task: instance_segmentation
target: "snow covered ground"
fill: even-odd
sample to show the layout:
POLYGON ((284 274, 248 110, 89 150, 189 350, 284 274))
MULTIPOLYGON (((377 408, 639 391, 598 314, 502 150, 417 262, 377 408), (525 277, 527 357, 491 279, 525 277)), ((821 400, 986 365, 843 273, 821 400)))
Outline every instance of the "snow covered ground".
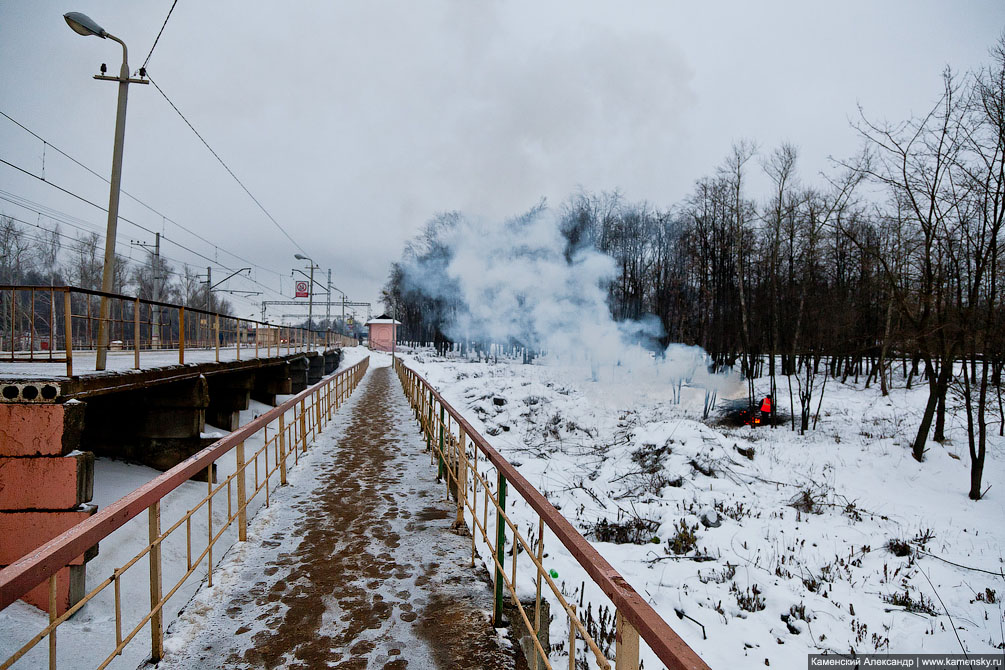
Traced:
MULTIPOLYGON (((598 370, 537 364, 470 362, 419 351, 403 355, 566 515, 711 667, 805 667, 807 653, 1003 652, 1005 500, 1000 489, 1005 467, 1005 445, 993 425, 984 482, 992 486, 981 502, 967 499, 969 463, 962 417, 951 414, 946 444, 930 442, 926 462, 915 462, 908 452, 926 394, 924 387, 906 391, 901 379, 886 399, 877 389, 829 380, 817 429, 801 436, 785 428, 732 428, 701 420, 704 391, 685 385, 676 403, 668 380, 618 366, 598 370)), ((101 605, 90 605, 59 631, 60 667, 92 667, 114 643, 109 588, 101 605)), ((598 630, 607 600, 554 538, 546 535, 546 567, 556 571, 564 592, 590 612, 598 630)), ((146 542, 146 520, 136 519, 101 544, 101 554, 88 565, 88 583, 98 583, 146 542)), ((156 473, 136 466, 100 461, 95 486, 97 502, 102 506, 156 473)), ((45 614, 18 603, 0 614, 0 653, 7 653, 45 624, 45 614)), ((142 561, 122 583, 127 621, 137 621, 147 602, 146 566, 142 561)), ((205 483, 188 482, 165 501, 164 528, 204 494, 205 483)), ((111 667, 134 667, 149 654, 145 631, 111 667)), ((164 549, 170 584, 184 566, 184 536, 164 549)), ((206 575, 204 566, 169 603, 168 621, 184 606, 206 575)), ((531 536, 537 523, 528 506, 511 499, 507 510, 531 536)), ((550 625, 555 661, 564 657, 565 625, 558 616, 550 625)), ((720 403, 746 394, 735 379, 720 396, 720 403)), ((521 596, 533 596, 531 571, 517 579, 521 596)), ((37 667, 44 663, 44 652, 17 667, 37 667)), ((354 348, 342 365, 351 365, 366 353, 354 348)), ((233 470, 232 455, 219 464, 223 475, 233 470)), ((787 392, 782 391, 778 409, 789 412, 787 392)), ((192 537, 206 534, 204 514, 192 537)), ((661 667, 654 658, 644 656, 646 669, 661 667)), ((213 506, 222 521, 225 497, 213 506)))
MULTIPOLYGON (((114 590, 109 587, 58 629, 58 667, 73 670, 97 667, 115 647, 114 590)), ((88 592, 136 555, 147 544, 148 524, 146 515, 139 515, 100 542, 98 556, 87 564, 86 578, 88 592)), ((99 510, 158 475, 159 471, 143 466, 102 458, 95 461, 94 500, 99 510)), ((48 615, 29 605, 17 602, 0 612, 0 658, 6 659, 48 624, 48 615)), ((124 636, 149 612, 149 585, 147 559, 143 558, 121 578, 121 600, 124 636)), ((161 527, 164 531, 207 494, 206 482, 187 481, 162 500, 161 527)), ((166 539, 162 547, 164 594, 180 579, 187 569, 186 535, 184 525, 166 539)), ((204 558, 202 563, 165 606, 165 629, 206 579, 206 562, 204 558)), ((145 626, 108 668, 135 668, 150 655, 149 626, 145 626)), ((192 517, 193 559, 205 548, 208 531, 208 516, 204 507, 192 517)), ((47 643, 43 641, 12 667, 17 668, 47 667, 47 643)), ((214 534, 225 523, 227 516, 227 495, 225 490, 214 496, 213 513, 214 534)), ((214 566, 238 539, 235 523, 214 546, 214 566)), ((217 477, 220 482, 236 470, 236 455, 232 450, 217 462, 217 477)), ((346 348, 339 369, 350 367, 368 355, 366 348, 346 348)), ((242 425, 270 409, 268 405, 252 401, 250 407, 241 414, 242 425)), ((263 435, 259 433, 245 443, 247 458, 262 445, 263 435)), ((249 520, 265 503, 264 489, 249 505, 249 520)), ((206 435, 226 435, 227 431, 206 425, 206 435)), ((253 468, 248 466, 248 496, 254 489, 253 468)), ((259 469, 264 474, 264 457, 259 458, 259 469)), ((271 480, 273 488, 279 483, 277 473, 271 480)), ((236 482, 232 489, 236 505, 236 482)), ((290 396, 280 396, 279 401, 284 401, 290 396)))
MULTIPOLYGON (((785 427, 731 428, 701 420, 705 391, 686 386, 675 404, 669 380, 614 367, 600 371, 598 383, 589 369, 538 364, 470 362, 421 349, 403 357, 425 377, 582 532, 711 667, 805 667, 807 653, 1000 652, 1005 648, 1002 601, 1005 597, 1005 497, 1001 484, 1005 470, 1005 444, 993 425, 984 481, 992 486, 983 501, 968 500, 969 462, 963 418, 950 416, 946 444, 930 443, 925 463, 915 462, 909 449, 927 393, 924 387, 905 391, 902 379, 885 399, 877 388, 829 380, 817 428, 801 436, 785 427)), ((581 584, 594 618, 608 601, 556 540, 546 538, 546 567, 557 570, 565 592, 579 601, 581 584)), ((536 519, 526 504, 509 508, 523 528, 536 529, 536 519)), ((734 380, 719 401, 745 397, 745 387, 734 380)), ((518 581, 528 596, 533 593, 530 570, 518 581)), ((552 642, 563 637, 566 624, 552 623, 552 642)), ((777 409, 789 412, 787 387, 777 409)), ((757 392, 766 393, 767 380, 759 380, 757 392)), ((644 667, 661 667, 653 656, 644 667)))

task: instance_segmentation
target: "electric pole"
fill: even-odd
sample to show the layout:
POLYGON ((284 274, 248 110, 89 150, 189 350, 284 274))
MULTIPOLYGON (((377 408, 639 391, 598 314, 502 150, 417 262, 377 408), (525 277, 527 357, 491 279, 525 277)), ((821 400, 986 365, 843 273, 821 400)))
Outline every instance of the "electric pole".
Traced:
MULTIPOLYGON (((160 233, 155 233, 154 273, 155 301, 161 301, 163 297, 163 286, 160 281, 166 278, 161 274, 162 268, 160 261, 160 233)), ((160 309, 157 305, 152 308, 151 330, 152 348, 158 350, 160 342, 160 309)))
MULTIPOLYGON (((155 233, 155 241, 154 245, 135 240, 130 241, 132 245, 142 247, 148 250, 153 249, 151 265, 152 292, 150 298, 155 301, 163 301, 163 286, 162 282, 167 276, 162 273, 163 269, 160 260, 160 233, 155 233)), ((151 349, 158 349, 160 340, 160 308, 154 304, 151 308, 151 349)))

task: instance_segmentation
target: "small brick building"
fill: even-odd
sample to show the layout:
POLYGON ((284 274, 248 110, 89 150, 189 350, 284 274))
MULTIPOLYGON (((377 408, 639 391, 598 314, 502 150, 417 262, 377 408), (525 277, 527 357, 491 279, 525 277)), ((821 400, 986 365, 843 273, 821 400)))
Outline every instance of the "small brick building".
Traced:
POLYGON ((365 324, 369 330, 369 346, 371 350, 387 352, 392 352, 395 348, 397 337, 397 329, 402 323, 384 314, 376 318, 370 320, 365 324))

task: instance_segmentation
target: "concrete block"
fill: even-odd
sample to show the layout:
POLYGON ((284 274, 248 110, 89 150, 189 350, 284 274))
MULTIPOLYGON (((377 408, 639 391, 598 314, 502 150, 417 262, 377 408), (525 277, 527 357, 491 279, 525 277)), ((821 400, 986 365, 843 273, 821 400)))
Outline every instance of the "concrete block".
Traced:
POLYGON ((215 408, 211 405, 206 411, 206 423, 215 427, 228 431, 232 431, 237 430, 240 426, 240 410, 231 410, 220 408, 215 408))
POLYGON ((89 448, 100 455, 131 459, 119 454, 119 445, 157 439, 197 439, 205 427, 205 410, 209 402, 207 378, 202 377, 164 385, 145 390, 112 394, 92 398, 87 405, 84 438, 89 448))
POLYGON ((116 400, 123 405, 154 406, 163 408, 184 407, 205 408, 209 403, 209 385, 205 376, 200 375, 199 377, 155 386, 138 393, 130 393, 116 394, 116 400))
MULTIPOLYGON (((541 598, 541 604, 540 629, 537 636, 542 649, 550 651, 550 623, 551 619, 550 606, 547 598, 541 598)), ((524 659, 532 659, 537 653, 533 632, 528 630, 522 625, 514 626, 519 632, 519 642, 524 659)), ((533 623, 534 620, 534 611, 536 604, 534 600, 522 600, 521 604, 533 623)), ((518 621, 520 617, 515 606, 507 604, 512 613, 508 613, 511 621, 518 621)))
POLYGON ((70 509, 91 500, 93 493, 93 471, 94 455, 90 452, 76 452, 64 457, 0 458, 0 510, 61 510, 70 509))
POLYGON ((83 424, 84 404, 72 401, 64 404, 26 404, 20 403, 0 404, 0 456, 16 457, 37 456, 57 456, 66 454, 78 448, 83 424))
POLYGON ((260 368, 256 371, 251 397, 260 402, 275 406, 277 395, 292 393, 292 387, 289 362, 285 361, 279 364, 260 368))
POLYGON ((324 356, 313 352, 307 353, 308 363, 308 374, 307 381, 309 385, 315 384, 321 380, 324 374, 324 356))
MULTIPOLYGON (((97 512, 97 505, 84 505, 80 510, 47 512, 29 511, 0 512, 0 535, 4 540, 0 547, 0 566, 7 566, 97 512)), ((71 561, 71 565, 82 565, 98 554, 98 548, 96 544, 91 550, 71 561)))
POLYGON ((339 362, 340 354, 340 350, 329 350, 324 353, 324 373, 327 375, 332 373, 337 369, 339 362))
MULTIPOLYGON (((186 438, 197 436, 205 429, 205 410, 183 407, 164 407, 156 406, 148 408, 141 416, 137 416, 135 421, 129 422, 132 428, 130 432, 137 437, 150 438, 186 438)), ((121 426, 116 429, 122 430, 121 426)))
POLYGON ((231 431, 236 430, 239 426, 239 411, 248 409, 250 405, 251 392, 255 385, 255 374, 251 372, 240 372, 223 375, 214 375, 209 378, 209 404, 205 411, 206 422, 214 426, 231 431))
POLYGON ((290 383, 291 381, 290 393, 295 394, 307 388, 308 384, 309 361, 306 355, 289 360, 289 365, 290 383))

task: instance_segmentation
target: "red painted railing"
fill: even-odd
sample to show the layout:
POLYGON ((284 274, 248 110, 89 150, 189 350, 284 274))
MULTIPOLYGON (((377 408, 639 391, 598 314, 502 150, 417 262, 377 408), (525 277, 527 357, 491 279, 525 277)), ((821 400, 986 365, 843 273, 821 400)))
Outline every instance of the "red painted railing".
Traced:
MULTIPOLYGON (((505 509, 506 491, 511 488, 535 511, 539 519, 562 544, 614 605, 617 617, 617 669, 638 668, 638 637, 642 638, 662 663, 674 670, 708 670, 708 666, 549 501, 477 432, 464 417, 423 378, 399 359, 395 361, 397 372, 431 448, 438 455, 444 477, 457 493, 458 521, 464 521, 466 510, 470 518, 473 542, 479 530, 492 555, 498 595, 503 585, 512 590, 516 574, 516 557, 525 552, 536 565, 537 594, 540 599, 542 581, 547 584, 570 617, 570 640, 575 640, 577 632, 587 638, 586 631, 578 620, 574 605, 567 603, 560 590, 534 555, 542 551, 544 538, 542 526, 535 546, 525 540, 505 509), (510 530, 512 543, 524 545, 512 550, 514 581, 507 577, 502 548, 507 543, 505 528, 510 530), (494 491, 489 490, 493 482, 478 471, 480 453, 494 468, 499 481, 494 491), (489 532, 488 505, 495 507, 497 535, 494 539, 489 532), (483 495, 486 509, 478 519, 479 487, 483 495)), ((538 635, 515 595, 513 599, 531 635, 538 635)), ((590 638, 587 645, 597 656, 597 663, 603 668, 608 661, 590 638)), ((539 658, 550 669, 550 663, 539 644, 533 659, 535 669, 539 658)))
POLYGON ((49 667, 56 667, 56 628, 103 590, 115 585, 115 647, 98 667, 106 667, 148 622, 151 628, 151 658, 156 663, 163 654, 163 609, 167 601, 206 559, 208 580, 212 584, 213 546, 233 523, 238 525, 238 540, 246 539, 248 504, 258 494, 262 493, 268 506, 271 484, 286 484, 287 462, 298 462, 300 455, 332 418, 332 412, 349 397, 367 370, 369 357, 347 369, 327 377, 102 509, 95 514, 0 571, 0 609, 4 609, 46 580, 50 580, 50 594, 54 593, 57 572, 132 519, 146 512, 150 515, 149 544, 140 548, 137 554, 63 614, 58 615, 54 596, 50 595, 50 623, 14 655, 0 663, 0 669, 8 668, 44 638, 49 637, 49 667), (150 611, 132 630, 123 636, 119 597, 119 577, 146 555, 150 557, 150 611), (164 532, 160 528, 161 500, 195 475, 206 471, 209 494, 164 532), (176 584, 169 584, 167 594, 162 596, 160 546, 171 533, 184 526, 188 534, 188 569, 176 584), (190 518, 201 508, 208 509, 209 536, 204 550, 193 560, 190 518), (213 466, 223 455, 235 450, 237 467, 235 473, 213 486, 213 466), (213 528, 213 496, 226 496, 227 520, 223 527, 213 528), (244 442, 261 431, 265 433, 262 446, 245 460, 244 442), (246 489, 254 473, 253 491, 248 496, 246 489), (232 488, 236 488, 236 506, 232 506, 232 488), (264 456, 264 473, 258 468, 264 456), (275 454, 270 465, 270 451, 275 454))

